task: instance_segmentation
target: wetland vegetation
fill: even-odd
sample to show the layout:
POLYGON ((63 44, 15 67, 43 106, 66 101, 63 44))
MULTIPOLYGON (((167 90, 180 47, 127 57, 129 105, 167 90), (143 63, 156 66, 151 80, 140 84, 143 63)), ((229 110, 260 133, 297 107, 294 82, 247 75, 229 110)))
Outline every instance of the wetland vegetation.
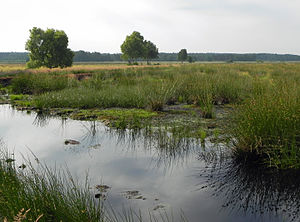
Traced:
POLYGON ((18 74, 12 81, 11 85, 2 90, 14 94, 23 94, 9 96, 15 105, 35 108, 41 110, 47 110, 60 109, 59 114, 66 114, 79 119, 102 119, 115 120, 117 127, 126 128, 128 124, 137 127, 142 127, 142 120, 160 117, 163 123, 163 117, 172 112, 175 113, 177 108, 171 110, 167 107, 180 107, 177 111, 189 115, 196 115, 200 118, 213 119, 217 108, 221 106, 233 106, 233 112, 228 116, 231 120, 224 132, 234 139, 234 150, 237 155, 250 156, 255 155, 267 165, 278 168, 299 168, 299 145, 300 115, 299 64, 200 64, 176 66, 132 68, 107 70, 65 70, 42 73, 33 73, 18 74), (80 81, 75 76, 85 73, 80 81), (186 107, 185 112, 182 108, 186 107))
POLYGON ((101 204, 97 204, 95 199, 90 195, 90 191, 87 183, 83 186, 76 183, 68 171, 51 169, 40 163, 38 168, 35 167, 28 161, 19 166, 15 165, 15 160, 5 147, 5 145, 1 144, 0 179, 0 187, 1 191, 0 200, 0 218, 10 221, 103 221, 104 217, 102 210, 101 204))
MULTIPOLYGON (((122 130, 133 132, 132 138, 142 135, 146 138, 145 143, 155 144, 160 155, 169 157, 184 156, 191 144, 201 144, 204 148, 207 141, 211 143, 221 143, 227 147, 226 151, 230 157, 230 161, 236 161, 232 168, 237 176, 240 163, 250 163, 263 169, 270 175, 278 175, 278 172, 283 172, 287 175, 298 170, 300 165, 300 64, 294 63, 247 64, 238 63, 234 64, 175 64, 156 66, 133 66, 129 67, 125 65, 109 66, 82 66, 70 68, 49 70, 45 69, 32 70, 19 68, 2 70, 3 75, 12 78, 9 84, 4 84, 1 89, 3 102, 9 102, 18 109, 31 111, 52 116, 58 116, 80 120, 102 121, 121 135, 122 130)), ((101 215, 97 209, 89 201, 88 209, 84 208, 85 216, 101 215)), ((32 209, 28 214, 32 213, 33 220, 41 216, 32 209)), ((78 193, 84 197, 73 195, 83 201, 86 193, 78 193)), ((7 163, 2 163, 3 170, 9 170, 7 163)), ((22 209, 15 209, 9 218, 16 214, 22 209)), ((62 190, 60 196, 69 191, 62 190)), ((22 207, 30 209, 30 204, 22 207)), ((280 189, 275 183, 275 189, 280 189)), ((204 157, 209 159, 209 154, 204 157)))

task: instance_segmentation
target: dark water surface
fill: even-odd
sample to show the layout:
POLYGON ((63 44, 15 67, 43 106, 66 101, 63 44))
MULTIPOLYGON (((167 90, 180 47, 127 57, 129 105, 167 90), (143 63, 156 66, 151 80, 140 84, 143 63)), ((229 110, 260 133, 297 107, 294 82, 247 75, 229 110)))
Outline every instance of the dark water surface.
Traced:
MULTIPOLYGON (((291 172, 286 174, 262 171, 256 167, 242 165, 233 161, 229 158, 220 158, 220 150, 227 150, 221 144, 214 146, 207 142, 205 148, 194 141, 179 141, 173 142, 159 136, 146 136, 142 133, 122 132, 111 130, 99 122, 64 120, 57 118, 51 118, 33 113, 29 114, 12 109, 9 105, 0 105, 0 137, 9 149, 13 151, 18 164, 22 164, 22 155, 33 159, 31 152, 41 161, 52 167, 67 167, 78 181, 83 181, 88 172, 92 188, 98 185, 105 185, 112 187, 102 192, 107 196, 106 202, 111 204, 116 211, 122 211, 123 208, 127 209, 140 210, 148 216, 149 211, 158 214, 165 211, 173 215, 175 221, 179 221, 182 210, 189 221, 209 221, 213 222, 240 221, 264 221, 268 222, 285 221, 299 221, 300 191, 300 174, 291 172), (71 139, 79 141, 78 145, 65 145, 65 139, 71 139), (176 146, 172 149, 168 148, 170 143, 176 146)), ((95 189, 91 189, 96 193, 95 189)))

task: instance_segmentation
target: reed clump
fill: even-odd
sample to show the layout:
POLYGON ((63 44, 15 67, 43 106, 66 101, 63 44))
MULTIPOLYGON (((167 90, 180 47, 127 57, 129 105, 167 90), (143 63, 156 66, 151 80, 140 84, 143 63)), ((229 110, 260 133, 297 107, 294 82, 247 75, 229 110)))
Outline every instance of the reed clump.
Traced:
POLYGON ((72 79, 71 79, 66 76, 58 76, 51 74, 20 74, 12 80, 11 88, 12 92, 16 93, 17 94, 39 94, 51 91, 56 91, 61 90, 68 87, 73 87, 76 83, 77 82, 72 79))
POLYGON ((29 161, 20 167, 16 166, 15 161, 7 153, 5 149, 1 148, 0 175, 0 220, 9 221, 93 221, 103 221, 103 210, 100 204, 96 202, 87 185, 81 186, 75 182, 67 171, 63 170, 51 169, 44 165, 38 164, 38 168, 33 167, 29 161))
POLYGON ((232 129, 233 135, 236 141, 235 150, 238 155, 242 155, 246 157, 254 154, 268 166, 284 169, 291 168, 300 168, 300 97, 299 82, 292 79, 278 81, 271 87, 263 93, 254 94, 252 98, 248 99, 244 104, 238 107, 234 116, 233 119, 234 124, 232 129))

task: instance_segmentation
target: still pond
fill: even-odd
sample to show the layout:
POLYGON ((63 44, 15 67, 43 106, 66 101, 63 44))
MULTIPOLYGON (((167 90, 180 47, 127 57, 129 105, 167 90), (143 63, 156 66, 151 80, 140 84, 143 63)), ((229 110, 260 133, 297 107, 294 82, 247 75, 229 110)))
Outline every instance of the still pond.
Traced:
POLYGON ((91 191, 97 197, 101 196, 106 204, 112 206, 115 211, 121 212, 125 209, 140 211, 147 216, 151 212, 158 215, 165 212, 173 216, 174 221, 179 221, 183 214, 190 221, 194 222, 203 221, 218 222, 241 221, 245 222, 260 221, 270 222, 283 221, 299 221, 300 217, 299 209, 300 205, 300 175, 296 172, 267 172, 256 167, 246 166, 230 159, 230 150, 225 144, 200 143, 191 139, 176 142, 176 147, 164 149, 165 144, 172 141, 149 135, 143 132, 121 131, 108 128, 102 122, 82 121, 49 117, 33 112, 17 111, 9 105, 0 105, 0 137, 5 146, 13 153, 17 164, 21 165, 28 158, 34 162, 36 158, 50 167, 61 168, 68 168, 76 180, 83 182, 88 174, 91 191), (65 143, 67 140, 74 140, 76 144, 65 143))

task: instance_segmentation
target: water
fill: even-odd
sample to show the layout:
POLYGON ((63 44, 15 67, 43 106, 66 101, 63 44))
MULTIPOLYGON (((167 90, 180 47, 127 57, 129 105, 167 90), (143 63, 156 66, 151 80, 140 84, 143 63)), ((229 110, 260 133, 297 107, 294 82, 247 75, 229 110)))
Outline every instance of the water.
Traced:
MULTIPOLYGON (((13 151, 18 164, 23 164, 23 157, 34 160, 32 153, 41 161, 52 167, 67 167, 78 181, 83 181, 88 173, 92 189, 97 185, 106 185, 110 187, 104 193, 106 197, 105 203, 112 205, 117 212, 126 209, 140 210, 147 216, 149 211, 155 214, 166 211, 169 215, 173 215, 175 221, 179 221, 183 211, 188 221, 210 221, 214 222, 239 221, 299 221, 298 209, 300 204, 300 191, 298 187, 300 180, 297 173, 283 174, 278 174, 262 171, 255 167, 240 165, 229 158, 221 158, 218 152, 225 149, 222 145, 217 147, 207 142, 205 148, 199 144, 192 141, 182 141, 175 143, 175 149, 168 149, 165 138, 156 135, 152 136, 141 133, 123 132, 109 129, 99 122, 65 120, 39 115, 33 112, 29 114, 12 109, 9 105, 0 105, 0 136, 10 151, 13 151), (81 142, 77 145, 67 145, 63 142, 67 139, 71 139, 81 142)), ((91 190, 96 193, 96 189, 91 190)))

